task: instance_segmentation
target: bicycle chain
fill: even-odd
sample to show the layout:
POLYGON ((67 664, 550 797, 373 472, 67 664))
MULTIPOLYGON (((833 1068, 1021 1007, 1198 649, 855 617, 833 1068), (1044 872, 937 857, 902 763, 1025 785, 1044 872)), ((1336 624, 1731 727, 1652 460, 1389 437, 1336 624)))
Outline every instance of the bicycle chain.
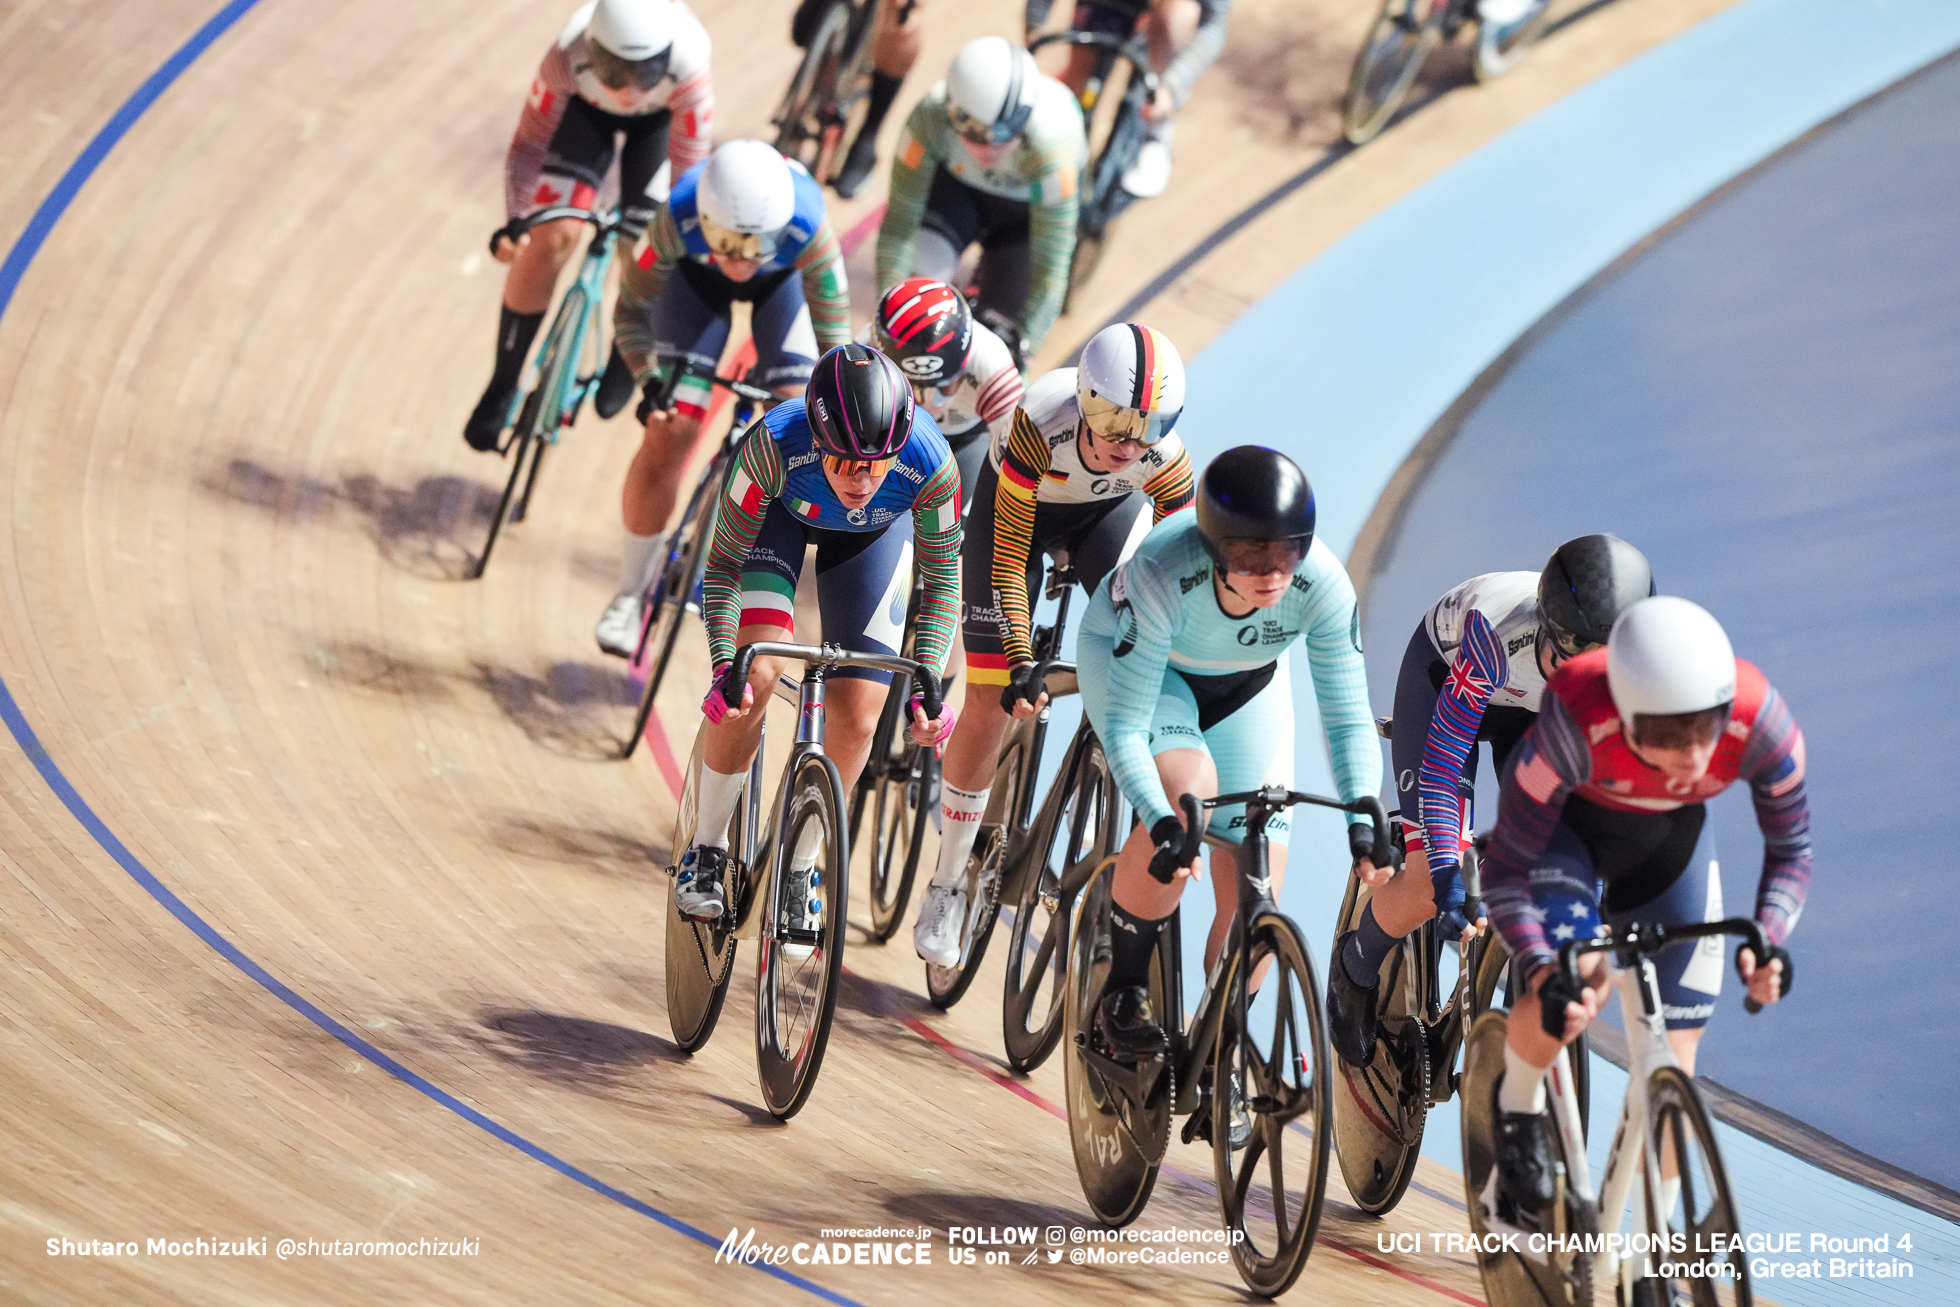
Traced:
MULTIPOLYGON (((738 949, 731 946, 728 951, 727 957, 721 968, 720 975, 716 977, 714 967, 702 942, 700 930, 696 929, 690 931, 703 965, 704 973, 712 978, 712 988, 719 989, 726 984, 731 974, 738 949)), ((729 921, 728 930, 731 936, 739 923, 729 921)), ((702 924, 689 919, 691 924, 702 924)))

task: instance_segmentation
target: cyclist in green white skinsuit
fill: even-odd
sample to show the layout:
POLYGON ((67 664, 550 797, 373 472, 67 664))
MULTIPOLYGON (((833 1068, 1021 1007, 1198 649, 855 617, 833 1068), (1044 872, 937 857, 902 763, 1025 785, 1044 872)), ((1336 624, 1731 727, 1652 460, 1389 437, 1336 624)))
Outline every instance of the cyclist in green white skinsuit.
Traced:
MULTIPOLYGON (((1175 862, 1184 827, 1169 796, 1191 792, 1201 798, 1293 781, 1293 715, 1286 653, 1303 636, 1340 795, 1345 802, 1379 793, 1382 764, 1369 706, 1354 589, 1331 549, 1312 538, 1315 507, 1306 477, 1286 455, 1251 445, 1221 454, 1201 475, 1196 508, 1165 517, 1089 601, 1077 644, 1084 707, 1103 744, 1119 788, 1139 819, 1116 864, 1112 918, 1112 965, 1096 1026, 1112 1052, 1142 1056, 1162 1050, 1166 1038, 1151 1011, 1145 984, 1157 934, 1197 867, 1175 862)), ((1236 876, 1213 875, 1219 911, 1206 949, 1207 966, 1218 955, 1236 902, 1236 876)), ((1282 813, 1268 824, 1275 898, 1283 874, 1288 825, 1282 813)), ((1210 818, 1211 834, 1235 843, 1243 838, 1244 812, 1221 807, 1210 818)), ((1356 816, 1349 826, 1350 849, 1366 871, 1373 828, 1356 816)))

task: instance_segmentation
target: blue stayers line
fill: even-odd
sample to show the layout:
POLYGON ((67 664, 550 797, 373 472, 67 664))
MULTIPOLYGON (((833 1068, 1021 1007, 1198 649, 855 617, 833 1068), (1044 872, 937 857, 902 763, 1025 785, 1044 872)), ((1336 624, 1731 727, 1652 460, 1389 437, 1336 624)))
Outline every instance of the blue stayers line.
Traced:
MULTIPOLYGON (((96 841, 140 886, 201 940, 274 996, 365 1059, 492 1136, 585 1187, 707 1247, 719 1249, 722 1241, 576 1168, 476 1110, 384 1054, 271 975, 188 906, 139 861, 84 800, 50 756, 21 711, 4 679, 0 679, 0 719, 61 803, 96 841)), ((0 266, 0 316, 4 315, 23 276, 54 227, 95 170, 147 110, 199 56, 259 1, 234 0, 205 24, 137 89, 88 145, 44 199, 0 266)), ((756 1266, 758 1270, 841 1307, 859 1307, 854 1301, 774 1266, 756 1266)))

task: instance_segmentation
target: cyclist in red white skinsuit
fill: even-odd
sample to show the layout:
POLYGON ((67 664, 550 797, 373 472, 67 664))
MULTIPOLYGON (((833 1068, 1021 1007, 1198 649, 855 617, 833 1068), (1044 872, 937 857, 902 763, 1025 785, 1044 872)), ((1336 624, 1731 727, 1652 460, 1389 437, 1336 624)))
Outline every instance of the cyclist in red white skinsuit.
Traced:
MULTIPOLYGON (((713 103, 709 37, 697 18, 681 0, 592 0, 574 12, 541 62, 506 158, 506 206, 511 220, 551 206, 591 207, 618 155, 624 245, 630 246, 664 202, 669 180, 708 156, 712 145, 713 103)), ((493 377, 466 426, 466 440, 477 450, 495 449, 530 346, 582 226, 574 219, 544 225, 514 241, 499 240, 495 256, 508 265, 493 377)), ((615 352, 595 404, 602 418, 617 412, 631 394, 633 377, 615 352)))

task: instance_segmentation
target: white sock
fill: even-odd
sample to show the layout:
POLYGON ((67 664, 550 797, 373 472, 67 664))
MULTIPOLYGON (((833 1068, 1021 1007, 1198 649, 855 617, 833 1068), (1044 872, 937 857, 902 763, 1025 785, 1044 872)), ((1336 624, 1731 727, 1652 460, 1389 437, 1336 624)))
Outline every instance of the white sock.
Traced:
POLYGON ((814 867, 820 851, 823 829, 821 823, 809 820, 799 833, 798 840, 789 865, 793 873, 805 873, 814 867))
POLYGON ((1147 139, 1158 141, 1169 148, 1173 144, 1175 133, 1175 117, 1167 117, 1147 124, 1147 139))
POLYGON ((1542 1112, 1546 1105, 1544 1078, 1545 1069, 1533 1066, 1506 1043, 1505 1050, 1505 1075, 1498 1092, 1498 1107, 1504 1112, 1535 1113, 1542 1112))
POLYGON ((747 770, 733 774, 722 774, 706 765, 704 760, 699 783, 695 844, 726 850, 728 841, 728 828, 740 801, 747 776, 747 770))
POLYGON ((964 886, 966 868, 991 791, 990 786, 975 792, 965 791, 942 781, 941 809, 942 835, 938 865, 932 880, 933 885, 948 889, 964 886))
POLYGON ((642 537, 627 529, 624 533, 625 542, 621 557, 618 596, 637 595, 644 591, 650 582, 653 570, 664 536, 660 533, 642 537))
POLYGON ((1663 1178, 1660 1186, 1658 1219, 1664 1223, 1670 1221, 1680 1194, 1681 1182, 1678 1176, 1663 1178))

